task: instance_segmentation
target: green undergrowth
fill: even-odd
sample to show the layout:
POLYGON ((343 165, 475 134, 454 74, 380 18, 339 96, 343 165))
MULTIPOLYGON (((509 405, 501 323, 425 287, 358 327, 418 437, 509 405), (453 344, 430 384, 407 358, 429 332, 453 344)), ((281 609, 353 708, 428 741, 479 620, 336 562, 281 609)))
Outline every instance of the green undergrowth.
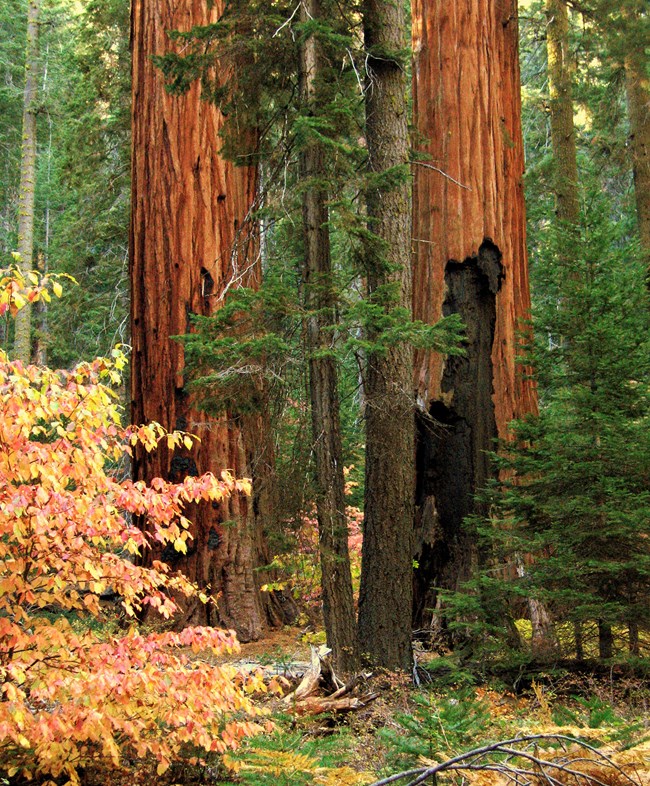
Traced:
POLYGON ((300 786, 310 784, 367 784, 426 762, 442 762, 454 756, 482 745, 526 734, 565 734, 597 748, 624 750, 638 745, 650 737, 650 720, 644 708, 648 689, 647 682, 626 678, 618 681, 547 673, 532 683, 530 689, 517 693, 498 681, 476 685, 466 673, 455 683, 449 675, 418 689, 395 683, 390 689, 381 690, 377 701, 358 713, 342 716, 308 716, 276 715, 277 732, 251 739, 227 760, 230 766, 218 783, 253 786, 300 786))

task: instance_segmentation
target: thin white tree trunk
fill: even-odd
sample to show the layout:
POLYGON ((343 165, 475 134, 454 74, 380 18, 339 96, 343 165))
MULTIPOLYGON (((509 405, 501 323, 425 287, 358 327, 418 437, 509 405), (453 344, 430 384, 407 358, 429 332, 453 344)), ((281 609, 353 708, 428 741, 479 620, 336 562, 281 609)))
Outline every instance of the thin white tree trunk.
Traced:
MULTIPOLYGON (((24 273, 32 269, 36 156, 36 110, 37 90, 36 73, 37 67, 39 0, 29 0, 27 34, 25 56, 25 76, 21 164, 19 198, 18 249, 20 256, 20 268, 24 273)), ((31 307, 28 305, 17 314, 15 322, 14 356, 25 363, 30 362, 31 352, 31 307)))

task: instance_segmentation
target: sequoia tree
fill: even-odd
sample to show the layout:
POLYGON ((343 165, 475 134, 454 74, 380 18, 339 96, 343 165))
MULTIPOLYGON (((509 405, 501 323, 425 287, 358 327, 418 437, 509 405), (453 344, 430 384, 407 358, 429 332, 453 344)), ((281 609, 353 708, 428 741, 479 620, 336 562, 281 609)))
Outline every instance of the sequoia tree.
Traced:
MULTIPOLYGON (((135 479, 163 478, 176 481, 190 475, 229 470, 239 477, 249 475, 252 444, 234 419, 211 417, 198 412, 188 392, 182 345, 172 338, 190 331, 192 314, 208 315, 216 309, 226 284, 256 286, 258 271, 251 225, 247 220, 256 192, 256 170, 250 166, 237 166, 220 156, 222 115, 214 105, 201 99, 201 85, 195 81, 181 97, 167 94, 164 77, 151 59, 183 48, 168 36, 168 30, 187 30, 217 21, 224 3, 207 4, 201 0, 183 0, 174 4, 135 0, 132 7, 133 103, 131 258, 132 304, 132 416, 135 423, 157 421, 168 429, 180 429, 199 435, 201 443, 172 456, 164 444, 151 453, 137 451, 134 461, 135 479)), ((242 640, 259 637, 262 623, 260 601, 254 577, 254 513, 250 498, 240 493, 221 503, 200 503, 187 513, 194 523, 192 543, 186 556, 169 548, 155 555, 194 580, 220 602, 216 610, 210 605, 186 609, 184 621, 233 626, 242 640)))
POLYGON ((529 300, 523 183, 524 160, 521 127, 517 6, 515 0, 469 0, 463 4, 429 0, 413 1, 414 113, 418 151, 414 165, 414 317, 433 324, 443 315, 458 313, 465 324, 465 355, 447 357, 418 350, 415 361, 418 404, 416 559, 414 622, 420 626, 436 600, 432 586, 454 589, 468 577, 477 556, 476 539, 463 528, 463 518, 476 510, 475 493, 483 487, 491 473, 488 452, 494 449, 496 437, 507 438, 509 421, 536 409, 535 390, 517 363, 519 335, 529 311, 529 300))

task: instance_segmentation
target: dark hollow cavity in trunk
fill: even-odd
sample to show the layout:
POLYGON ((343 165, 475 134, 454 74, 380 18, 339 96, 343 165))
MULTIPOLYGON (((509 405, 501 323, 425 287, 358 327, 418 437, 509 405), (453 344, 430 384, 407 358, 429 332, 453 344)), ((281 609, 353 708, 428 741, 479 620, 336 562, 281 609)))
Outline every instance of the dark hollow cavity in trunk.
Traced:
POLYGON ((443 315, 459 314, 465 326, 464 355, 448 357, 443 375, 440 399, 430 403, 429 411, 417 416, 416 490, 416 568, 414 576, 414 628, 430 628, 438 588, 455 589, 469 577, 476 555, 476 541, 463 527, 464 518, 480 509, 475 500, 476 492, 484 487, 490 475, 489 451, 494 449, 497 432, 493 399, 493 370, 492 355, 496 318, 496 299, 504 277, 500 250, 486 239, 476 255, 462 261, 450 260, 445 269, 446 296, 443 305, 443 315))

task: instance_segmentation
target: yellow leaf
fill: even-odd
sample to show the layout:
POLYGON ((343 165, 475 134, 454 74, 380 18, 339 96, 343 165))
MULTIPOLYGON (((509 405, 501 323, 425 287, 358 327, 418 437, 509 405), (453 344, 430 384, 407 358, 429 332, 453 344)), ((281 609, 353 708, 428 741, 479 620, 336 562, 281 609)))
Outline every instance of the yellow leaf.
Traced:
POLYGON ((174 542, 174 546, 175 550, 185 554, 187 553, 187 546, 185 540, 181 539, 182 538, 177 538, 174 542))
POLYGON ((241 763, 232 758, 229 754, 224 754, 222 759, 222 763, 232 772, 237 773, 241 770, 241 763))
POLYGON ((191 449, 193 445, 193 441, 191 437, 187 435, 183 438, 183 442, 186 448, 189 450, 191 449))
POLYGON ((55 280, 52 284, 52 290, 56 297, 60 298, 62 295, 63 289, 60 283, 56 281, 55 280))

